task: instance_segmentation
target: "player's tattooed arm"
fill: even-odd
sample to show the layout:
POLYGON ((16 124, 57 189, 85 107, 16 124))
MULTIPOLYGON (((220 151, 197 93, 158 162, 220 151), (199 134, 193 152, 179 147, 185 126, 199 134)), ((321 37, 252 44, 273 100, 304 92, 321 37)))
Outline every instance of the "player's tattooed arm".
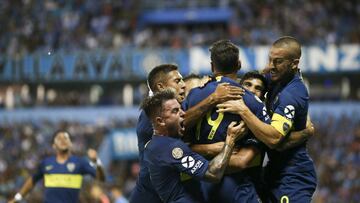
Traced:
POLYGON ((229 125, 227 132, 227 136, 222 150, 215 158, 210 161, 209 166, 204 176, 205 180, 213 182, 219 182, 223 176, 227 165, 230 159, 236 140, 240 138, 244 133, 244 129, 243 127, 244 123, 242 122, 238 125, 234 125, 237 123, 233 122, 229 125))
POLYGON ((238 99, 242 98, 243 93, 244 95, 244 91, 242 88, 233 86, 227 83, 222 83, 217 86, 217 87, 215 91, 205 99, 196 105, 186 111, 185 115, 184 122, 185 129, 189 129, 195 125, 206 113, 218 104, 229 100, 238 99))
POLYGON ((313 136, 315 132, 315 129, 313 124, 309 115, 307 117, 306 129, 299 131, 297 131, 291 132, 289 136, 276 147, 276 150, 281 151, 295 147, 303 143, 313 136))

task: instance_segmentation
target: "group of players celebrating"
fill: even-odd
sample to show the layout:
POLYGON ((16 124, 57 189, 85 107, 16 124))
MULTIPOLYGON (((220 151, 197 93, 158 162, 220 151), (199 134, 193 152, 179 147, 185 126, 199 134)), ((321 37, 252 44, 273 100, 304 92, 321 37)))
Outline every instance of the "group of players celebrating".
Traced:
MULTIPOLYGON (((302 80, 298 66, 301 55, 301 45, 295 38, 286 36, 275 41, 270 49, 268 67, 261 72, 247 72, 238 83, 237 74, 241 67, 238 48, 228 40, 217 41, 210 47, 212 76, 204 78, 192 75, 183 80, 177 66, 172 64, 159 65, 152 69, 147 80, 149 88, 155 94, 143 100, 141 113, 137 124, 140 170, 138 180, 130 198, 131 203, 181 202, 185 203, 198 202, 278 202, 283 203, 310 202, 316 187, 316 175, 313 163, 307 152, 306 141, 315 133, 308 114, 308 92, 302 80)), ((105 178, 103 168, 95 150, 88 150, 89 161, 71 154, 71 144, 70 134, 65 131, 57 131, 53 137, 53 144, 56 154, 43 160, 35 174, 27 180, 21 189, 10 202, 19 202, 34 186, 37 181, 43 178, 45 187, 44 202, 54 203, 59 202, 77 202, 84 174, 89 174, 103 182, 105 178)))
POLYGON ((185 83, 176 65, 168 64, 160 65, 152 69, 148 76, 148 85, 154 95, 145 99, 142 104, 142 111, 137 124, 137 130, 140 164, 141 168, 137 183, 130 198, 130 203, 181 202, 276 202, 284 203, 295 202, 310 202, 317 183, 314 165, 307 152, 306 143, 315 131, 308 115, 308 92, 302 80, 298 66, 300 61, 301 53, 300 43, 294 37, 284 36, 275 41, 270 49, 268 65, 261 73, 253 72, 246 73, 238 83, 237 73, 241 67, 238 48, 228 40, 217 41, 210 47, 212 76, 204 80, 198 77, 189 77, 185 83), (263 162, 266 153, 268 162, 263 162))

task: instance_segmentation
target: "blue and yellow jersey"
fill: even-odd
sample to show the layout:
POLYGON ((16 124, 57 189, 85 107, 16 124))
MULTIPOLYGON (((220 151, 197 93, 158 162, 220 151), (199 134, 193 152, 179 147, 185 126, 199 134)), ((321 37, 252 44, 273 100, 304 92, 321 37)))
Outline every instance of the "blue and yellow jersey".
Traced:
POLYGON ((149 169, 151 180, 154 186, 161 198, 163 202, 196 202, 195 198, 188 193, 186 191, 181 181, 181 173, 186 174, 198 180, 203 178, 208 167, 208 161, 204 158, 190 149, 184 142, 179 139, 163 136, 154 135, 151 141, 146 146, 144 153, 144 161, 146 162, 149 169))
MULTIPOLYGON (((224 177, 221 184, 202 183, 203 187, 204 198, 208 201, 215 202, 248 202, 257 201, 257 197, 254 186, 254 182, 258 182, 264 153, 264 145, 254 137, 252 133, 249 133, 236 143, 237 147, 246 147, 253 146, 259 149, 261 153, 255 158, 251 168, 242 171, 238 173, 225 176, 224 177), (212 192, 216 188, 216 193, 212 192)), ((217 113, 215 107, 211 111, 207 112, 206 116, 201 119, 194 128, 190 130, 193 136, 192 141, 193 144, 208 144, 225 141, 229 124, 233 121, 240 121, 241 117, 238 115, 227 113, 217 113)), ((241 87, 236 81, 226 77, 218 77, 208 83, 203 87, 192 89, 182 105, 185 110, 189 109, 205 99, 214 92, 219 84, 226 82, 231 85, 241 87)), ((249 91, 245 90, 245 95, 242 96, 245 103, 254 114, 262 121, 268 123, 270 119, 266 111, 266 108, 262 101, 249 91)))
MULTIPOLYGON (((306 128, 306 122, 307 118, 309 97, 308 92, 302 80, 299 75, 295 75, 293 79, 284 85, 280 83, 277 84, 271 88, 266 97, 266 105, 271 116, 271 125, 284 136, 289 136, 290 131, 298 131, 306 128)), ((297 172, 314 170, 314 165, 306 150, 306 143, 300 144, 300 146, 281 152, 274 150, 268 150, 269 160, 269 167, 281 172, 292 171, 297 172)))
POLYGON ((94 177, 96 176, 96 170, 95 166, 92 166, 88 160, 75 156, 70 156, 66 162, 61 164, 57 162, 55 156, 51 156, 43 160, 40 164, 37 171, 32 177, 34 184, 41 179, 43 179, 45 189, 44 202, 49 203, 61 203, 66 202, 70 203, 74 202, 78 202, 78 198, 80 189, 82 184, 83 176, 89 174, 94 177))
MULTIPOLYGON (((217 108, 213 108, 212 110, 207 113, 205 117, 200 120, 197 124, 195 128, 192 129, 193 136, 192 143, 197 144, 207 144, 225 141, 227 132, 227 128, 232 121, 240 121, 241 117, 238 115, 227 113, 216 113, 217 108)), ((232 84, 230 85, 241 87, 237 82, 229 78, 225 77, 217 77, 216 79, 208 83, 203 87, 192 89, 182 105, 184 110, 186 110, 194 106, 200 102, 205 99, 214 92, 219 84, 226 82, 232 84)), ((246 90, 245 91, 245 95, 243 95, 243 99, 245 103, 254 114, 261 120, 265 122, 271 121, 270 120, 267 114, 265 106, 260 99, 253 94, 246 90)), ((260 143, 252 136, 245 136, 240 143, 246 144, 251 143, 260 143)))

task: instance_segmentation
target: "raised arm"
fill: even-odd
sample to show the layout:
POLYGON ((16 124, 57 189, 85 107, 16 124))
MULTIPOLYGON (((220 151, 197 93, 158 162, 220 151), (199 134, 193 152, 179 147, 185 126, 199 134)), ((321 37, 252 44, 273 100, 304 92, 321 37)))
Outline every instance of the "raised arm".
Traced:
POLYGON ((219 182, 223 176, 227 165, 230 159, 235 143, 236 140, 240 138, 243 134, 243 129, 241 125, 240 124, 236 126, 235 127, 236 122, 232 122, 229 126, 227 132, 227 136, 225 142, 225 144, 222 150, 215 158, 210 161, 209 166, 204 176, 205 180, 213 182, 219 182))
POLYGON ((96 180, 104 182, 105 180, 105 173, 100 160, 97 156, 97 154, 96 150, 92 149, 89 149, 87 153, 89 158, 96 166, 96 174, 95 178, 96 180))
POLYGON ((198 120, 204 116, 207 112, 218 104, 226 101, 236 99, 240 99, 243 94, 244 94, 244 90, 242 88, 233 86, 227 83, 222 83, 217 86, 217 87, 215 91, 205 99, 196 105, 186 111, 185 115, 184 122, 185 129, 189 129, 195 125, 198 121, 198 120))

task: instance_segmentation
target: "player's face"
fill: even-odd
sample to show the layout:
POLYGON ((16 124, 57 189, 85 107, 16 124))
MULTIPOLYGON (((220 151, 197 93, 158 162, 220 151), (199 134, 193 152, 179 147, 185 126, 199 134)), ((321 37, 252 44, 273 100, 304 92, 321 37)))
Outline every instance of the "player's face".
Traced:
POLYGON ((59 133, 58 133, 54 140, 54 142, 53 146, 55 149, 56 150, 61 152, 65 152, 69 151, 72 145, 69 134, 65 132, 61 132, 59 133))
POLYGON ((198 87, 202 85, 202 80, 197 78, 192 78, 194 79, 190 79, 185 82, 185 96, 187 96, 191 89, 198 87))
POLYGON ((256 78, 249 78, 245 80, 244 80, 242 84, 243 87, 257 96, 257 97, 262 98, 264 89, 264 85, 262 81, 260 79, 256 78))
POLYGON ((270 50, 268 66, 270 67, 271 80, 275 82, 285 79, 291 76, 293 73, 292 69, 293 61, 289 56, 288 52, 290 51, 285 48, 277 47, 272 47, 270 50))
POLYGON ((165 84, 166 87, 174 90, 176 94, 177 99, 180 103, 184 100, 185 96, 185 84, 181 75, 178 71, 175 70, 170 72, 167 75, 167 80, 165 84))
POLYGON ((166 101, 163 105, 162 116, 162 118, 168 133, 168 136, 173 137, 182 137, 184 133, 185 129, 183 125, 184 117, 184 111, 182 110, 180 105, 178 101, 174 99, 166 101))

